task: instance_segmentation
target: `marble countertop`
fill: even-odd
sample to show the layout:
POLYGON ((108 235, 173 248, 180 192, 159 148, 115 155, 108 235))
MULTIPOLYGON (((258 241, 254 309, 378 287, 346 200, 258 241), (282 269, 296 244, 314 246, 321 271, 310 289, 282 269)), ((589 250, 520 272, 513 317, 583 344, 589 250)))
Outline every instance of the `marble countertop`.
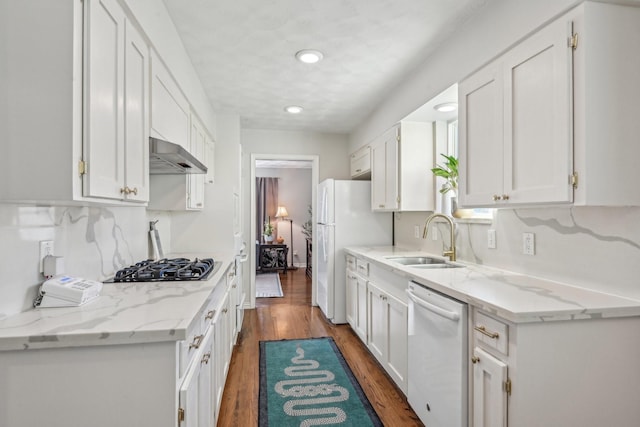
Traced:
POLYGON ((448 268, 420 269, 396 263, 386 258, 392 256, 401 256, 424 255, 441 258, 440 256, 393 246, 384 247, 355 247, 345 248, 346 252, 374 263, 378 266, 413 281, 515 323, 536 322, 616 317, 640 316, 640 301, 590 290, 565 284, 507 271, 469 263, 455 262, 465 268, 448 268))
MULTIPOLYGON (((82 346, 141 343, 184 340, 187 336, 187 331, 212 292, 223 277, 228 267, 234 258, 232 254, 213 256, 215 261, 221 263, 221 267, 204 281, 119 283, 105 283, 99 298, 78 307, 44 308, 34 309, 0 320, 0 351, 82 346)), ((171 255, 193 258, 194 254, 173 254, 171 255)))

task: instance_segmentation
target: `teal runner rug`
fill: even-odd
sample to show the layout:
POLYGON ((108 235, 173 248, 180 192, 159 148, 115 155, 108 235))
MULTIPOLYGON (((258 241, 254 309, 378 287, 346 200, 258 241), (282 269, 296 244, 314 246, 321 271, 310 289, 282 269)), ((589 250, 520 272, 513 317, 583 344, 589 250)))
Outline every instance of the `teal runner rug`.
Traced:
POLYGON ((350 426, 383 426, 332 338, 312 338, 314 339, 267 341, 260 341, 260 368, 259 427, 274 427, 327 425, 350 426))

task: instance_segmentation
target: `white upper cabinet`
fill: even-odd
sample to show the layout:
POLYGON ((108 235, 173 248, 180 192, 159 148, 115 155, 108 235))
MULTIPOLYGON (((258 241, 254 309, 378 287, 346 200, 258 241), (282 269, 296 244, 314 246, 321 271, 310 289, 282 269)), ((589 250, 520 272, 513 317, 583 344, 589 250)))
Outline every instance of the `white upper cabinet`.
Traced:
POLYGON ((119 2, 112 0, 94 0, 63 2, 51 9, 48 2, 35 0, 30 2, 14 2, 0 15, 0 22, 4 35, 12 43, 1 45, 0 52, 8 78, 0 80, 0 90, 9 109, 0 126, 0 136, 11 159, 0 171, 0 198, 4 201, 55 204, 139 204, 148 200, 148 115, 149 83, 148 46, 131 19, 126 15, 119 2), (41 36, 33 37, 34 28, 41 36))
POLYGON ((371 150, 369 146, 366 146, 359 149, 350 156, 350 174, 353 179, 360 179, 367 180, 371 178, 371 150))
POLYGON ((148 81, 149 61, 148 48, 141 35, 128 20, 118 2, 114 0, 86 1, 85 22, 85 110, 84 115, 85 129, 83 152, 86 165, 83 187, 84 196, 144 202, 148 201, 148 81))
MULTIPOLYGON (((192 210, 196 210, 203 209, 204 205, 204 187, 206 174, 191 174, 187 176, 187 209, 192 210)), ((204 127, 194 114, 191 118, 190 151, 196 158, 205 161, 208 142, 206 131, 204 127)))
POLYGON ((460 204, 464 206, 501 206, 546 203, 566 203, 572 201, 573 190, 569 181, 572 170, 572 49, 567 42, 571 35, 570 21, 559 20, 541 30, 461 83, 459 87, 460 171, 460 204))
POLYGON ((638 101, 640 97, 640 50, 636 48, 640 43, 640 8, 588 2, 571 12, 577 37, 577 47, 574 52, 574 132, 575 144, 574 151, 577 186, 574 197, 574 204, 593 206, 640 206, 640 192, 638 188, 640 173, 638 162, 640 158, 638 101))
POLYGON ((629 48, 640 43, 640 8, 634 7, 585 2, 524 40, 501 56, 459 84, 460 173, 459 204, 468 207, 496 207, 570 204, 588 206, 640 206, 640 193, 637 189, 640 171, 636 164, 640 154, 637 137, 640 133, 640 123, 637 119, 637 101, 640 97, 640 80, 636 77, 640 65, 640 51, 629 48))
POLYGON ((433 166, 433 123, 409 122, 403 121, 386 131, 371 144, 372 210, 377 211, 425 211, 434 209, 434 178, 430 170, 433 166))

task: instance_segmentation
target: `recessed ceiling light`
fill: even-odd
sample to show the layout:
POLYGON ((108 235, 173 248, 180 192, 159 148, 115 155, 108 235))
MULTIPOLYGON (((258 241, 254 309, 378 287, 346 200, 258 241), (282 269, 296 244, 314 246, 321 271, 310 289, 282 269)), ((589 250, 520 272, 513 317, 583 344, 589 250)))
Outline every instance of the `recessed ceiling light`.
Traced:
POLYGON ((449 103, 444 103, 436 105, 433 107, 436 111, 443 112, 450 112, 455 111, 458 107, 457 103, 451 102, 447 102, 449 103))
POLYGON ((323 59, 323 55, 320 51, 314 50, 307 49, 298 51, 295 55, 298 60, 304 63, 311 64, 316 63, 323 59))
POLYGON ((303 110, 303 108, 299 106, 291 105, 293 106, 286 106, 284 110, 289 113, 292 114, 298 114, 302 112, 303 110))

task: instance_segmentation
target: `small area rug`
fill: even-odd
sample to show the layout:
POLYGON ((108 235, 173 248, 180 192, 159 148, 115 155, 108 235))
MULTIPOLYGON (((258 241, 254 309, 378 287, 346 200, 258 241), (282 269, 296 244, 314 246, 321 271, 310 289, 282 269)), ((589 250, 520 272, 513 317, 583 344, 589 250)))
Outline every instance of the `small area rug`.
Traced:
POLYGON ((314 425, 365 426, 384 426, 381 422, 332 338, 328 337, 298 340, 260 341, 260 381, 259 404, 259 427, 310 426, 314 425))
POLYGON ((256 274, 256 298, 271 297, 283 297, 283 293, 280 280, 278 273, 267 273, 263 274, 256 274))

